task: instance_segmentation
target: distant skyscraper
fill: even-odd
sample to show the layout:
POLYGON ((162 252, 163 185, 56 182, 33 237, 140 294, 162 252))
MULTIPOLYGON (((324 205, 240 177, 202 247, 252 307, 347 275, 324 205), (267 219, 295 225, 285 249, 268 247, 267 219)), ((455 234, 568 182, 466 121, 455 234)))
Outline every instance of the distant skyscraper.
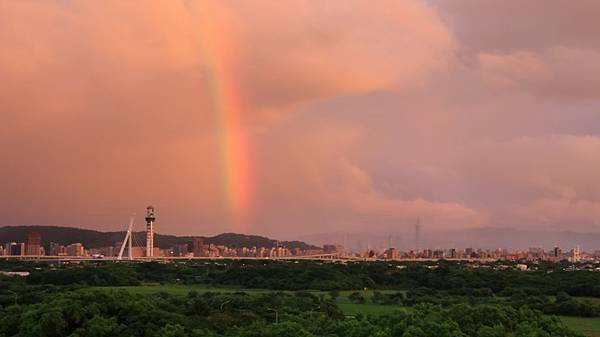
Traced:
POLYGON ((573 249, 572 254, 572 262, 576 262, 580 261, 581 257, 581 253, 580 248, 578 245, 573 249))
POLYGON ((421 233, 421 229, 420 218, 418 218, 416 223, 415 226, 415 251, 418 252, 420 248, 421 233))
POLYGON ((70 256, 83 256, 85 251, 85 250, 82 244, 80 243, 75 243, 71 244, 66 247, 67 255, 70 256))
POLYGON ((16 256, 20 256, 25 255, 25 245, 24 243, 20 243, 10 242, 12 243, 7 243, 5 247, 5 255, 16 256))
POLYGON ((204 249, 204 244, 202 239, 200 238, 194 238, 192 242, 192 249, 194 257, 198 257, 205 256, 204 249))
POLYGON ((146 239, 146 257, 153 257, 154 245, 154 229, 155 215, 153 206, 147 206, 146 219, 147 224, 146 239))
POLYGON ((557 258, 561 256, 562 254, 561 250, 557 245, 556 247, 555 245, 553 254, 555 258, 557 258))
POLYGON ((465 254, 466 254, 468 258, 472 257, 472 256, 474 252, 473 248, 466 248, 465 250, 465 254))
POLYGON ((58 256, 61 250, 60 247, 62 246, 58 243, 54 242, 50 242, 49 246, 49 250, 48 255, 53 256, 58 256))
POLYGON ((30 232, 27 236, 27 238, 26 255, 35 256, 40 255, 41 239, 41 235, 37 232, 30 232))
POLYGON ((392 248, 390 247, 387 252, 387 258, 390 259, 397 259, 398 257, 398 253, 396 249, 397 248, 392 248))

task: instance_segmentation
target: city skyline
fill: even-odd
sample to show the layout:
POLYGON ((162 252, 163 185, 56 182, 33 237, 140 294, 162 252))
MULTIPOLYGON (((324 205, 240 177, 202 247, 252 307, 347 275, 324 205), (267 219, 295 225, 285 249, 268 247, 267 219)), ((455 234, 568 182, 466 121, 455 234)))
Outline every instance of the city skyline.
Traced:
MULTIPOLYGON (((428 261, 447 260, 488 262, 501 261, 547 261, 557 263, 565 261, 574 262, 587 262, 596 263, 600 257, 600 249, 589 251, 582 250, 578 244, 569 250, 563 250, 558 244, 548 250, 534 245, 524 250, 520 249, 512 250, 504 248, 486 249, 475 246, 460 248, 453 246, 445 248, 434 248, 430 247, 410 249, 393 244, 390 235, 387 245, 368 245, 354 250, 334 241, 321 246, 315 246, 299 241, 282 241, 265 238, 259 238, 269 243, 265 245, 258 243, 250 244, 238 243, 230 244, 205 242, 216 238, 184 237, 176 243, 169 246, 163 242, 162 247, 155 247, 152 227, 147 229, 146 234, 151 233, 152 239, 147 239, 144 246, 139 240, 135 240, 130 226, 122 241, 116 241, 113 245, 103 246, 86 238, 93 247, 88 247, 72 238, 67 242, 43 241, 42 236, 37 230, 44 229, 33 226, 26 234, 27 242, 12 241, 0 246, 0 258, 9 259, 72 261, 93 260, 170 261, 198 259, 271 259, 300 260, 377 261, 381 260, 398 261, 428 261)), ((154 222, 154 208, 149 205, 147 215, 149 222, 154 222)))
MULTIPOLYGON (((529 240, 522 234, 509 234, 510 237, 520 236, 520 239, 513 239, 509 241, 495 241, 491 245, 489 240, 484 240, 469 238, 459 234, 463 240, 436 241, 432 240, 410 243, 406 236, 389 234, 386 238, 373 236, 362 236, 358 233, 333 234, 317 238, 299 238, 283 241, 279 238, 233 233, 223 233, 213 236, 177 236, 166 234, 159 234, 158 244, 154 243, 154 208, 149 205, 147 214, 151 219, 153 226, 143 231, 135 231, 133 216, 126 231, 110 232, 91 231, 79 228, 65 228, 54 226, 30 226, 0 227, 0 236, 6 244, 0 244, 0 255, 32 256, 41 255, 72 255, 66 253, 72 245, 79 245, 78 249, 90 256, 96 254, 127 259, 134 257, 182 257, 188 255, 177 253, 185 251, 194 252, 193 256, 212 257, 240 256, 238 250, 243 248, 245 257, 246 250, 253 249, 253 257, 268 257, 274 254, 256 253, 257 248, 267 249, 286 248, 285 256, 313 255, 319 253, 344 252, 353 254, 386 254, 393 249, 397 257, 404 256, 436 258, 447 257, 446 253, 451 251, 469 255, 475 251, 496 254, 494 258, 511 256, 533 251, 547 253, 555 257, 562 256, 561 247, 574 247, 570 251, 587 252, 592 257, 600 257, 600 247, 598 247, 598 236, 592 237, 588 234, 567 238, 574 233, 557 233, 552 244, 547 240, 529 240), (55 252, 62 251, 62 254, 45 253, 48 249, 55 252), (227 249, 234 249, 234 255, 228 255, 227 249), (210 255, 198 251, 214 251, 210 255), (52 238, 42 240, 47 235, 52 238), (222 248, 227 252, 223 256, 222 248), (182 245, 188 247, 183 250, 182 245)), ((281 253, 275 253, 279 258, 281 253)), ((498 236, 497 232, 491 235, 498 236)))
POLYGON ((239 232, 286 238, 330 232, 412 233, 419 218, 424 233, 499 228, 538 232, 600 232, 600 114, 600 49, 597 1, 581 0, 565 6, 561 1, 531 0, 525 4, 503 1, 419 0, 370 2, 230 1, 107 2, 31 1, 0 2, 0 107, 3 119, 0 128, 0 185, 0 225, 56 225, 123 231, 131 214, 151 203, 160 209, 160 231, 176 234, 239 232))

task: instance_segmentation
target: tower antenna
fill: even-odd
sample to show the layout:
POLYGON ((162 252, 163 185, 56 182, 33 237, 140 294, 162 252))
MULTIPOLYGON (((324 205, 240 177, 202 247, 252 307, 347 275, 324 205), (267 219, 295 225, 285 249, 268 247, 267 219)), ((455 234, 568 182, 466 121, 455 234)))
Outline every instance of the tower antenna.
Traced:
POLYGON ((420 218, 418 218, 415 224, 415 251, 418 252, 420 248, 420 244, 421 228, 420 218))

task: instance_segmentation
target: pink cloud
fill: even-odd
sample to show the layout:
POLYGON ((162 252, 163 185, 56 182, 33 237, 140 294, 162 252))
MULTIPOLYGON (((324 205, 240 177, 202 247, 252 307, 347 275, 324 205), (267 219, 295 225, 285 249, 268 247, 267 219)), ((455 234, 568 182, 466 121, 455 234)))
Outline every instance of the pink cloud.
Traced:
POLYGON ((117 229, 132 211, 156 203, 167 233, 215 233, 231 229, 221 198, 214 100, 211 55, 225 56, 239 95, 255 168, 256 208, 250 231, 261 233, 303 234, 318 231, 366 228, 379 232, 413 225, 417 216, 430 227, 439 229, 514 224, 534 227, 596 229, 600 186, 597 172, 600 79, 597 2, 582 1, 564 6, 563 2, 534 2, 518 7, 506 1, 465 2, 461 1, 366 1, 328 2, 302 1, 104 2, 43 2, 26 1, 0 2, 0 114, 0 154, 4 160, 0 168, 0 209, 5 223, 51 223, 117 229))
POLYGON ((525 52, 517 52, 506 55, 499 55, 488 53, 480 53, 478 56, 481 68, 481 75, 484 81, 493 86, 502 87, 515 87, 522 83, 534 85, 553 79, 547 65, 534 54, 525 52))

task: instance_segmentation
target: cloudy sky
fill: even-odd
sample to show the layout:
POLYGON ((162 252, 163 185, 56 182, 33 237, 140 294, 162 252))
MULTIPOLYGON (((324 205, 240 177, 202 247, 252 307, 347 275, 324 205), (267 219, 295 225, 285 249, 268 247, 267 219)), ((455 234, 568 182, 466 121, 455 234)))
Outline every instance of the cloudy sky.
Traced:
POLYGON ((56 224, 109 230, 122 229, 132 211, 141 215, 148 204, 157 206, 157 232, 181 234, 208 234, 230 231, 286 236, 335 231, 385 232, 411 227, 417 218, 430 229, 451 229, 492 226, 542 230, 600 231, 600 2, 595 0, 464 1, 460 0, 225 1, 53 1, 7 0, 0 5, 0 224, 56 224))

